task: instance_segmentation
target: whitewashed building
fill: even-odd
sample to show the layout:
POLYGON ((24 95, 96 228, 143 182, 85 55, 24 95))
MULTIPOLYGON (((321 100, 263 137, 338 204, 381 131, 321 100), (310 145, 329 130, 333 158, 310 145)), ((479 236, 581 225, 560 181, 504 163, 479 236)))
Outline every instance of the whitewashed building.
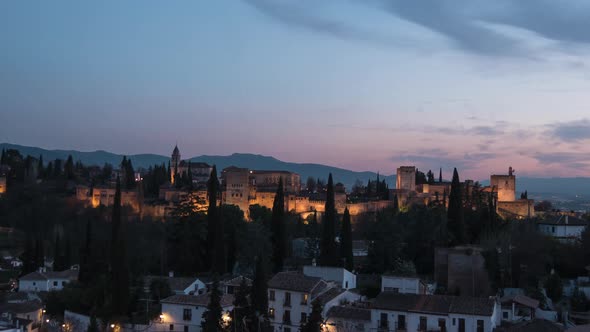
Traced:
POLYGON ((151 284, 154 280, 161 280, 167 282, 172 292, 177 295, 198 295, 206 293, 207 289, 205 283, 198 278, 194 277, 174 277, 174 273, 169 273, 169 277, 155 276, 149 276, 145 277, 144 282, 144 286, 148 291, 151 284))
POLYGON ((345 306, 334 306, 328 310, 326 317, 326 321, 324 325, 324 331, 329 332, 370 331, 371 325, 371 310, 366 307, 351 305, 347 305, 345 306))
MULTIPOLYGON (((173 295, 161 301, 162 309, 161 319, 153 325, 152 331, 171 331, 194 332, 200 332, 203 313, 207 311, 207 305, 209 304, 210 294, 203 294, 201 295, 173 295)), ((224 321, 229 321, 230 317, 230 313, 233 309, 234 296, 230 294, 222 294, 220 303, 224 313, 223 316, 224 321)))
POLYGON ((62 290, 65 285, 78 279, 78 270, 71 270, 59 271, 60 272, 42 270, 37 272, 33 272, 24 276, 19 279, 19 292, 36 292, 57 291, 62 290))
POLYGON ((360 300, 362 296, 351 291, 340 288, 333 282, 327 282, 318 277, 307 276, 298 272, 281 272, 272 277, 268 283, 269 309, 268 315, 274 331, 295 332, 307 321, 312 309, 312 303, 317 299, 323 306, 322 316, 326 317, 327 312, 334 306, 360 300))
POLYGON ((427 294, 427 285, 417 277, 409 277, 389 275, 383 275, 381 278, 381 291, 388 291, 400 293, 405 294, 427 294))
POLYGON ((347 289, 352 289, 356 288, 356 275, 353 273, 345 269, 340 267, 318 266, 304 266, 303 270, 303 274, 307 276, 320 278, 326 281, 332 281, 337 283, 340 288, 347 289))
POLYGON ((581 239, 581 235, 588 225, 588 221, 566 215, 559 215, 552 219, 538 221, 537 224, 540 232, 564 242, 574 242, 581 239))
POLYGON ((501 322, 501 309, 499 304, 495 299, 436 295, 403 294, 391 292, 381 292, 371 305, 371 325, 372 330, 391 331, 401 330, 408 331, 479 332, 492 332, 501 322))

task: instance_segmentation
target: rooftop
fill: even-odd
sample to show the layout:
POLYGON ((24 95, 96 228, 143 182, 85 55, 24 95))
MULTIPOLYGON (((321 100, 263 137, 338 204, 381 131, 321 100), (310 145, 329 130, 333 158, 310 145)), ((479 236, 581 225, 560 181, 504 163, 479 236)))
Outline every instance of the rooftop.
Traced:
POLYGON ((147 276, 144 281, 146 286, 149 287, 149 286, 153 280, 164 280, 169 284, 171 291, 184 291, 196 281, 200 279, 193 277, 177 277, 155 276, 147 276))
POLYGON ((78 270, 66 270, 64 271, 57 271, 37 272, 39 271, 32 272, 20 278, 19 280, 40 280, 59 279, 63 279, 76 280, 78 277, 78 270))
POLYGON ((565 215, 559 215, 553 217, 549 219, 543 220, 538 221, 538 224, 551 225, 560 225, 565 226, 563 225, 574 226, 586 226, 590 223, 586 220, 582 219, 565 215))
MULTIPOLYGON (((206 306, 209 304, 210 294, 203 294, 201 295, 173 295, 165 299, 161 300, 161 303, 172 304, 188 305, 201 306, 206 306)), ((223 294, 220 301, 221 307, 225 307, 233 305, 234 297, 232 294, 223 294)))
POLYGON ((37 300, 32 300, 30 301, 14 303, 0 303, 0 313, 12 313, 16 314, 27 313, 33 312, 41 309, 43 306, 41 302, 37 300))
POLYGON ((372 307, 380 309, 397 311, 416 312, 438 314, 446 315, 452 313, 485 316, 491 316, 493 312, 495 303, 493 299, 486 298, 464 297, 433 295, 401 294, 393 292, 381 292, 373 302, 372 307))
POLYGON ((515 295, 512 295, 503 297, 500 301, 503 304, 511 303, 514 302, 525 306, 531 308, 538 308, 539 304, 539 301, 526 296, 524 295, 519 294, 515 295))
POLYGON ((310 292, 319 285, 322 284, 327 285, 321 278, 315 277, 310 277, 298 272, 279 272, 269 280, 268 284, 268 288, 287 290, 299 292, 310 292))
POLYGON ((366 321, 371 321, 371 312, 369 309, 350 306, 334 306, 328 311, 327 316, 329 318, 340 318, 349 320, 366 321))
MULTIPOLYGON (((521 322, 514 324, 504 324, 496 329, 495 331, 502 332, 559 332, 564 331, 563 327, 555 323, 542 319, 534 319, 530 321, 521 322)), ((586 331, 584 328, 582 331, 586 331)))

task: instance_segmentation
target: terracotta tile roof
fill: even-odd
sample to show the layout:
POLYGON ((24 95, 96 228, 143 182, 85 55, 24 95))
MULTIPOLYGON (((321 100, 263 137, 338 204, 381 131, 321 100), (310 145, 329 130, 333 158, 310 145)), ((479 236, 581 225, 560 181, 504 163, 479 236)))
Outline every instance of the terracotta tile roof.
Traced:
POLYGON ((320 278, 316 277, 312 277, 306 276, 301 273, 297 272, 279 272, 270 279, 268 283, 268 288, 271 289, 271 288, 285 290, 300 292, 311 292, 315 288, 322 285, 325 287, 326 283, 320 278))
POLYGON ((199 279, 195 277, 176 277, 154 276, 147 276, 144 280, 145 287, 149 287, 153 280, 163 280, 167 282, 171 290, 177 292, 183 292, 196 281, 199 279))
MULTIPOLYGON (((210 294, 203 294, 201 295, 173 295, 165 299, 161 300, 161 303, 174 304, 186 305, 203 306, 207 306, 209 303, 210 294)), ((234 296, 230 294, 223 294, 220 302, 222 307, 232 306, 234 300, 234 296)))
POLYGON ((350 320, 365 321, 371 321, 371 312, 369 309, 349 306, 334 306, 328 311, 327 316, 329 318, 338 318, 350 320))
MULTIPOLYGON (((321 304, 324 305, 335 298, 341 294, 345 292, 346 291, 342 289, 337 287, 335 287, 327 290, 317 296, 316 299, 320 301, 321 304)), ((315 299, 311 299, 314 300, 316 300, 315 299)))
POLYGON ((245 281, 247 286, 251 286, 252 284, 252 279, 242 276, 238 276, 238 277, 233 278, 223 282, 224 285, 226 286, 230 286, 239 287, 241 284, 243 278, 245 281))
POLYGON ((39 271, 32 272, 20 278, 19 280, 40 280, 59 279, 63 279, 76 280, 78 277, 78 270, 66 270, 64 271, 57 271, 37 272, 39 271))
POLYGON ((500 332, 561 332, 565 330, 564 327, 550 321, 542 319, 534 319, 534 320, 522 322, 510 325, 504 325, 495 329, 495 331, 500 332))
POLYGON ((5 313, 12 313, 16 314, 33 312, 42 309, 42 303, 36 299, 31 301, 22 302, 16 303, 0 303, 0 314, 5 313))
POLYGON ((451 296, 433 295, 401 294, 392 292, 381 292, 372 303, 372 307, 380 309, 399 311, 429 313, 446 315, 452 313, 486 316, 491 316, 494 309, 494 300, 486 298, 462 297, 451 296))
POLYGON ((538 308, 539 304, 539 301, 526 296, 518 294, 518 295, 505 296, 499 301, 503 304, 514 302, 525 306, 531 308, 538 308))
POLYGON ((537 221, 539 222, 536 223, 541 224, 547 225, 574 226, 586 226, 590 223, 586 220, 574 217, 563 215, 558 215, 551 219, 537 221))

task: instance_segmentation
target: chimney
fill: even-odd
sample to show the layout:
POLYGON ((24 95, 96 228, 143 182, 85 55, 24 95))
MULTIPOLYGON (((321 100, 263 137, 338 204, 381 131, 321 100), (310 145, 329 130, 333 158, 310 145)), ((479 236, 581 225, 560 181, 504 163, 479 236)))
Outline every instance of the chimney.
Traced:
POLYGON ((174 271, 169 271, 168 277, 169 276, 171 278, 175 277, 174 276, 174 271))

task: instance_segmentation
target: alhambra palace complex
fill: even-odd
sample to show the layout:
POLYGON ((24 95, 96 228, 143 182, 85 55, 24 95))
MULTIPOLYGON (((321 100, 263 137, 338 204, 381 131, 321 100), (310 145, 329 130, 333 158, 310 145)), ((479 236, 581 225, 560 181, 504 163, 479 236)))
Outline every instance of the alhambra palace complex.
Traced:
MULTIPOLYGON (((254 170, 232 166, 221 170, 221 192, 220 203, 238 206, 248 218, 250 205, 258 205, 272 209, 275 194, 277 190, 279 179, 283 179, 285 194, 285 210, 298 214, 304 218, 313 212, 323 213, 325 206, 325 193, 302 190, 300 175, 292 172, 277 170, 254 170)), ((213 167, 205 163, 194 163, 181 159, 180 150, 175 147, 170 160, 171 166, 171 182, 161 186, 158 200, 146 200, 139 189, 122 191, 122 204, 129 206, 142 217, 164 218, 170 214, 178 204, 192 199, 195 208, 205 210, 208 203, 206 184, 213 167), (190 171, 196 190, 191 191, 175 188, 174 183, 175 175, 190 171)), ((441 201, 447 204, 451 186, 450 182, 439 181, 431 184, 416 184, 416 174, 417 170, 415 166, 402 166, 397 169, 396 189, 390 189, 389 200, 372 200, 364 202, 350 202, 344 186, 340 183, 335 185, 335 200, 337 212, 342 214, 347 206, 352 216, 377 211, 394 206, 394 199, 398 199, 398 206, 405 207, 416 204, 428 204, 435 201, 441 201)), ((497 200, 497 211, 501 216, 523 218, 534 216, 534 201, 530 199, 516 199, 516 178, 511 166, 507 175, 491 175, 490 186, 482 188, 484 191, 493 193, 497 200)), ((77 199, 95 207, 101 205, 108 206, 113 204, 115 192, 114 187, 99 187, 91 188, 84 186, 78 186, 76 192, 77 199)), ((472 188, 474 183, 469 179, 463 182, 465 188, 472 188)))

